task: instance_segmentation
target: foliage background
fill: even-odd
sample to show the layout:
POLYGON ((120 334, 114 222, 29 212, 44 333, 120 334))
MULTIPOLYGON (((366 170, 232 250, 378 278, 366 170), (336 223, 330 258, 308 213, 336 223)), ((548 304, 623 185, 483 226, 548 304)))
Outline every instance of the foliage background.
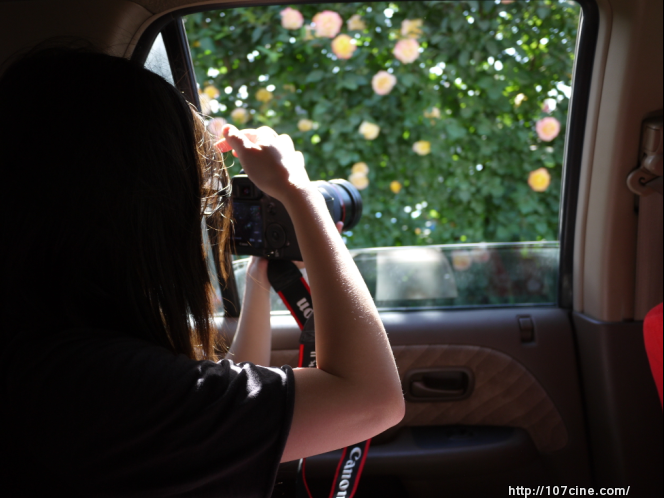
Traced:
POLYGON ((293 137, 296 147, 304 153, 311 179, 348 178, 353 164, 360 161, 369 164, 369 186, 363 190, 364 218, 347 238, 348 247, 365 247, 482 242, 507 242, 557 239, 559 202, 568 96, 564 85, 570 85, 579 12, 577 4, 546 0, 538 2, 410 2, 342 3, 292 6, 304 14, 305 27, 289 31, 281 26, 280 12, 285 6, 240 8, 192 14, 185 21, 198 82, 202 88, 212 85, 220 91, 208 114, 231 121, 230 114, 237 106, 249 110, 247 127, 270 126, 293 137), (339 60, 330 49, 331 38, 308 38, 306 28, 315 14, 324 10, 338 11, 344 21, 341 32, 355 37, 358 47, 350 60, 339 60), (413 64, 401 64, 392 53, 404 19, 422 19, 421 54, 413 64), (557 99, 556 109, 551 113, 563 126, 559 136, 548 143, 539 139, 535 129, 536 121, 550 114, 541 108, 546 98, 557 99), (371 77, 380 70, 388 70, 399 80, 389 95, 378 96, 371 87, 371 77), (535 192, 527 184, 530 171, 545 167, 553 180, 545 192, 535 192), (367 140, 357 131, 363 120, 378 124, 382 130, 376 140, 367 140), (367 29, 349 32, 345 21, 359 13, 367 29), (422 157, 413 151, 413 143, 420 140, 431 142, 431 153, 422 157), (304 133, 297 128, 300 119, 311 119, 318 127, 304 133), (268 88, 273 96, 267 103, 256 98, 258 90, 268 88), (435 106, 442 112, 439 119, 424 117, 424 112, 435 106), (397 194, 389 186, 395 180, 403 187, 397 194))

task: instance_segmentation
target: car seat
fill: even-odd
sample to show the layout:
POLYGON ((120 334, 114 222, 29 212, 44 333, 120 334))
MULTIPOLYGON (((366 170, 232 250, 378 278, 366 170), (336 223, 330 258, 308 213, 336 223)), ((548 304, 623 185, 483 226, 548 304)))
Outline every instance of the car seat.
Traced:
POLYGON ((658 390, 660 401, 662 404, 663 391, 663 363, 663 304, 660 303, 647 314, 644 320, 644 338, 646 350, 649 360, 653 377, 658 390))

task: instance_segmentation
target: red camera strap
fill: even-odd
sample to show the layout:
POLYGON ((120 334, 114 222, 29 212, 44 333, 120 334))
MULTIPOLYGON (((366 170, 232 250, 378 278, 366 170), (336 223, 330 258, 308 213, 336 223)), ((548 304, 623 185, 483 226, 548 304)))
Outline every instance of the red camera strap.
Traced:
MULTIPOLYGON (((270 260, 268 264, 268 278, 271 284, 293 316, 301 329, 298 367, 316 368, 315 338, 313 308, 309 286, 296 265, 289 261, 277 260, 270 260)), ((366 459, 371 439, 363 442, 344 448, 336 470, 329 498, 352 498, 355 494, 366 459)), ((302 459, 299 464, 296 485, 296 498, 313 498, 306 480, 306 460, 302 459)))

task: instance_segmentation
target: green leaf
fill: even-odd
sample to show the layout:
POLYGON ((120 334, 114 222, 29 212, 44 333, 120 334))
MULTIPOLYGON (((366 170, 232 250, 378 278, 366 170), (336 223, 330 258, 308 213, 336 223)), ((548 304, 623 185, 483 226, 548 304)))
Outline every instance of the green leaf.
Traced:
POLYGON ((468 65, 470 57, 470 56, 469 52, 464 50, 459 54, 458 61, 460 65, 464 67, 468 65))
POLYGON ((305 80, 305 83, 314 83, 320 81, 324 78, 326 74, 324 71, 320 70, 314 70, 308 74, 305 80))
POLYGON ((204 37, 199 40, 201 48, 206 51, 214 52, 216 49, 214 42, 211 37, 204 37))
POLYGON ((408 73, 397 76, 399 77, 398 78, 398 82, 405 86, 407 88, 409 88, 418 83, 418 79, 415 75, 408 73))
POLYGON ((257 42, 260 38, 263 32, 263 27, 259 26, 254 29, 254 30, 251 37, 252 43, 253 43, 257 42))

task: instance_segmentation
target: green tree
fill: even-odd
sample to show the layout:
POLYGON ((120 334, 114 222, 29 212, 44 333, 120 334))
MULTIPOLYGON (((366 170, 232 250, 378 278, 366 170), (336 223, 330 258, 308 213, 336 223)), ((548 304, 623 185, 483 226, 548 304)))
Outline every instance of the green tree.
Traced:
MULTIPOLYGON (((436 2, 324 4, 292 6, 302 14, 303 24, 298 30, 282 27, 281 6, 239 8, 188 15, 186 25, 198 81, 213 100, 207 114, 255 127, 266 125, 293 136, 296 147, 304 153, 311 179, 349 178, 356 162, 368 165, 368 186, 363 189, 364 218, 348 238, 348 247, 364 247, 481 242, 556 240, 566 116, 579 12, 577 4, 550 0, 535 2, 436 2), (344 22, 339 33, 350 36, 356 49, 348 60, 336 57, 332 38, 318 37, 310 28, 313 17, 321 11, 336 11, 344 22), (400 62, 394 52, 397 41, 412 39, 420 46, 413 62, 400 62), (377 94, 371 80, 381 70, 396 78, 396 84, 387 95, 377 94), (536 124, 545 118, 561 124, 560 134, 551 140, 536 124), (364 121, 380 128, 378 136, 370 140, 358 131, 364 121), (541 183, 537 192, 528 183, 532 171, 541 183), (409 32, 402 31, 403 21, 417 21, 409 32)), ((360 187, 363 178, 353 177, 360 187)))

